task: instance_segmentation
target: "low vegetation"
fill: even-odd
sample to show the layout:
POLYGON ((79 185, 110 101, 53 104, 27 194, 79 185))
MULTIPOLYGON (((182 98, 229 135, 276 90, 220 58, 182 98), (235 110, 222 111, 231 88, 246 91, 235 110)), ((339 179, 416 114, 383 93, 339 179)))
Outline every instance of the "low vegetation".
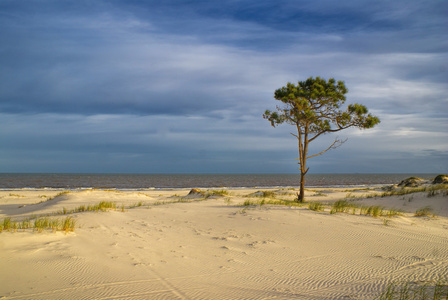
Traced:
POLYGON ((424 207, 416 210, 414 216, 419 217, 426 216, 430 216, 435 217, 435 215, 432 211, 432 208, 430 206, 426 206, 424 207))
POLYGON ((444 184, 438 184, 436 185, 417 187, 404 187, 398 188, 391 186, 383 187, 384 191, 380 193, 376 192, 371 192, 371 193, 355 195, 351 192, 363 190, 371 190, 369 189, 363 189, 345 190, 347 193, 345 197, 347 199, 355 199, 384 197, 395 196, 402 196, 417 193, 427 192, 427 197, 432 197, 441 194, 444 196, 448 196, 448 185, 444 184))
POLYGON ((437 300, 448 299, 448 286, 446 282, 440 280, 435 283, 430 283, 420 284, 411 282, 399 283, 391 283, 383 290, 378 299, 383 300, 393 300, 397 299, 404 300, 423 300, 430 299, 437 300))
POLYGON ((76 220, 69 216, 62 219, 58 218, 40 217, 33 220, 28 218, 21 221, 14 221, 9 218, 5 218, 0 223, 0 232, 7 231, 13 232, 21 230, 24 231, 27 229, 31 229, 36 232, 42 232, 46 230, 56 231, 60 231, 69 232, 74 230, 76 224, 76 220))
POLYGON ((300 207, 304 204, 293 201, 287 200, 283 200, 277 199, 279 200, 273 199, 262 199, 260 200, 247 200, 241 205, 246 207, 250 206, 254 206, 273 205, 278 205, 291 206, 300 207))
POLYGON ((315 211, 324 211, 324 205, 322 203, 318 202, 310 202, 308 206, 309 209, 315 211))
POLYGON ((230 193, 226 190, 210 190, 212 191, 208 191, 205 195, 206 198, 208 198, 212 196, 228 196, 229 194, 230 193))

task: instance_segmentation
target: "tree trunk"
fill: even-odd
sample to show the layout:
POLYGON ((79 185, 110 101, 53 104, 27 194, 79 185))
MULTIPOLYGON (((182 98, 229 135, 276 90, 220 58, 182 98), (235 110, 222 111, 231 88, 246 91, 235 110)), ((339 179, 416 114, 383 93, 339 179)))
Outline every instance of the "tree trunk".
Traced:
POLYGON ((305 179, 305 173, 301 171, 300 182, 300 195, 299 193, 297 201, 301 203, 304 201, 305 179))

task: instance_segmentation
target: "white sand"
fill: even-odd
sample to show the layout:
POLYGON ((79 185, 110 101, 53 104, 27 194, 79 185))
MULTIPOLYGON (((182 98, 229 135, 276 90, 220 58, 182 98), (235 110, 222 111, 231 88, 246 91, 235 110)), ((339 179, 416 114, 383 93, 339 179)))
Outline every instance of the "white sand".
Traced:
MULTIPOLYGON (((354 200, 359 204, 377 205, 406 210, 406 215, 392 218, 385 226, 384 217, 377 218, 342 213, 330 214, 328 208, 323 212, 316 212, 304 207, 266 205, 246 208, 239 205, 248 200, 257 201, 261 199, 245 197, 257 190, 233 189, 228 196, 211 198, 201 201, 153 205, 158 202, 175 201, 188 194, 188 190, 153 190, 120 192, 95 190, 71 192, 47 201, 59 192, 42 190, 24 191, 0 191, 0 220, 6 217, 18 220, 35 215, 42 215, 105 201, 112 201, 128 207, 141 202, 142 206, 107 212, 85 212, 71 215, 77 220, 76 230, 70 233, 54 232, 33 233, 32 230, 0 233, 0 295, 5 299, 284 299, 373 299, 392 281, 429 282, 448 278, 448 197, 441 195, 429 198, 424 193, 395 197, 354 200), (414 217, 415 209, 431 205, 436 217, 414 217)), ((313 196, 308 190, 308 201, 333 202, 346 196, 346 190, 321 191, 328 196, 313 196)), ((293 199, 294 195, 282 195, 278 194, 279 199, 293 199)))

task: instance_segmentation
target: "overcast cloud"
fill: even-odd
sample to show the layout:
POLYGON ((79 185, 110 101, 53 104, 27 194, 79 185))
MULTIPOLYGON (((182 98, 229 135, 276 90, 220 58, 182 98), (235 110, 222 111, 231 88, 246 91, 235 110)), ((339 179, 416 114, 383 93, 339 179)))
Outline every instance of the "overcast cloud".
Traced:
MULTIPOLYGON (((338 132, 338 137, 349 140, 341 147, 309 161, 311 173, 369 172, 388 173, 414 172, 448 173, 448 3, 442 0, 364 1, 245 0, 205 1, 170 0, 160 1, 81 1, 31 1, 1 0, 0 8, 0 172, 120 172, 153 173, 172 172, 269 173, 296 172, 297 144, 286 124, 274 129, 262 116, 264 109, 275 109, 274 90, 288 83, 318 76, 345 81, 348 88, 347 103, 361 103, 382 120, 380 125, 368 131, 349 130, 338 132)), ((317 152, 326 148, 336 136, 329 135, 313 142, 311 152, 317 152)))

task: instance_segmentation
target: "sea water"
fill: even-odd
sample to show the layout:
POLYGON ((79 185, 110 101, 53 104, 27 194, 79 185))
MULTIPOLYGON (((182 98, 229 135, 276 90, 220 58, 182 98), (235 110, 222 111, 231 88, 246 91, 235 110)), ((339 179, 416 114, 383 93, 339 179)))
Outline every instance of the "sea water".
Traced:
MULTIPOLYGON (((41 174, 33 173, 0 173, 0 189, 4 190, 13 189, 87 189, 92 188, 125 190, 130 189, 211 188, 240 188, 263 187, 267 188, 284 187, 299 187, 300 178, 299 174, 75 174, 45 173, 41 174)), ((437 174, 306 174, 306 187, 368 187, 395 184, 406 178, 414 176, 426 179, 434 178, 437 174)))

